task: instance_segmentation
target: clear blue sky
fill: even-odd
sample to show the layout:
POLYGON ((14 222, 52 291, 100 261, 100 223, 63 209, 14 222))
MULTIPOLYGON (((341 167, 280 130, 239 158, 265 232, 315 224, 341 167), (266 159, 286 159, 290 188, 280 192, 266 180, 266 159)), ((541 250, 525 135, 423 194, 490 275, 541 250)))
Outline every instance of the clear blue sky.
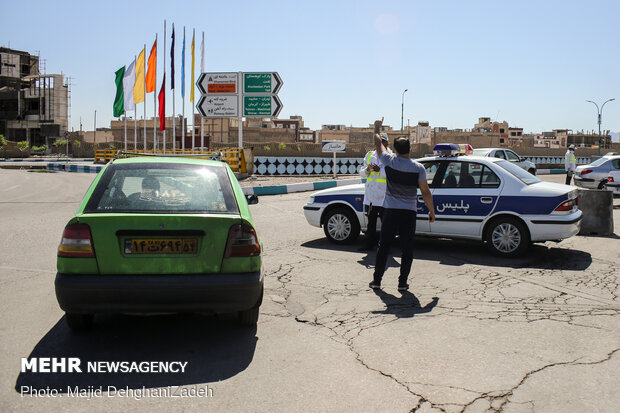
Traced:
MULTIPOLYGON (((189 83, 191 29, 196 28, 196 78, 200 68, 200 36, 204 30, 206 39, 206 71, 278 71, 285 83, 279 95, 284 105, 280 118, 302 114, 307 127, 318 128, 323 124, 367 125, 383 115, 387 124, 400 129, 402 92, 405 88, 404 123, 427 119, 433 126, 469 129, 483 115, 535 133, 558 128, 597 130, 595 106, 585 100, 601 103, 610 98, 619 99, 606 105, 603 112, 603 130, 620 131, 620 2, 616 0, 563 1, 457 1, 258 1, 45 1, 33 0, 26 7, 19 2, 3 2, 0 45, 37 54, 46 60, 48 74, 61 72, 74 78, 72 92, 72 127, 78 130, 80 116, 85 129, 92 129, 94 113, 97 109, 97 126, 109 126, 115 92, 114 71, 130 63, 146 43, 148 52, 157 32, 159 36, 158 89, 163 71, 163 21, 168 22, 166 63, 169 67, 170 25, 176 23, 177 112, 181 114, 180 75, 182 28, 187 27, 186 79, 189 83)), ((147 118, 153 115, 153 99, 151 94, 147 95, 147 118)), ((172 115, 171 92, 167 98, 167 116, 172 115)), ((137 117, 144 113, 140 104, 137 117)))

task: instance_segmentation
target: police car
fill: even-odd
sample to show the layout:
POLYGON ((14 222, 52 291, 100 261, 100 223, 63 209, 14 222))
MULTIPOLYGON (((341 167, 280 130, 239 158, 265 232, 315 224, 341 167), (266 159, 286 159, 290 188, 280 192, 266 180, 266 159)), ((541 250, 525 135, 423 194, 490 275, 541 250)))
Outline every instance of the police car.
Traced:
MULTIPOLYGON (((454 144, 439 144, 434 149, 435 155, 417 160, 425 166, 429 186, 433 196, 436 215, 436 222, 428 223, 428 210, 418 189, 416 234, 435 237, 472 239, 483 241, 494 252, 502 256, 515 256, 524 252, 532 242, 557 241, 576 235, 579 231, 582 213, 578 208, 577 192, 574 187, 542 181, 513 163, 503 159, 462 155, 460 147, 454 144)), ((352 243, 366 227, 366 217, 363 210, 364 184, 321 190, 311 195, 309 203, 303 207, 306 219, 311 225, 324 228, 324 233, 329 240, 339 244, 352 243)))

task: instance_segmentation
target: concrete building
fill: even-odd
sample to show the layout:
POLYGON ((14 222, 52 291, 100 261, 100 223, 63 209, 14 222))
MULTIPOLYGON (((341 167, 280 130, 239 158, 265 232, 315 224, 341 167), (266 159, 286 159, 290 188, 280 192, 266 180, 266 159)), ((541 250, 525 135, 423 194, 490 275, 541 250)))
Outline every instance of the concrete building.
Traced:
POLYGON ((28 140, 31 146, 50 145, 57 139, 63 137, 68 130, 69 114, 69 88, 63 74, 41 74, 38 66, 39 58, 26 52, 5 48, 0 48, 0 134, 4 135, 7 140, 16 141, 28 140))

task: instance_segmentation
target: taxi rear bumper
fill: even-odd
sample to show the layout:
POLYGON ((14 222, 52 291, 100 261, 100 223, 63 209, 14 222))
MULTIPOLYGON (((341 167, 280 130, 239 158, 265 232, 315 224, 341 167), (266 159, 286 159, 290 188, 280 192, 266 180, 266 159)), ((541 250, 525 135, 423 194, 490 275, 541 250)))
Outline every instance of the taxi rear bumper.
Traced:
POLYGON ((263 275, 261 271, 248 273, 224 274, 121 275, 95 275, 57 274, 55 281, 56 296, 61 309, 69 313, 112 313, 125 312, 129 313, 176 312, 196 312, 219 313, 247 310, 254 307, 261 296, 263 288, 263 275))

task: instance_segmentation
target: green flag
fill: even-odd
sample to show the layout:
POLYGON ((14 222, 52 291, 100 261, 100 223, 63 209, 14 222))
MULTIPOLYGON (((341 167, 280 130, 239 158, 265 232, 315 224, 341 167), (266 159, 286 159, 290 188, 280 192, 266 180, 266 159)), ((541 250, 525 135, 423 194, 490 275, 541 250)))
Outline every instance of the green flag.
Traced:
POLYGON ((119 117, 125 113, 124 108, 123 78, 125 73, 125 65, 115 72, 116 96, 114 101, 113 112, 113 117, 119 117))

